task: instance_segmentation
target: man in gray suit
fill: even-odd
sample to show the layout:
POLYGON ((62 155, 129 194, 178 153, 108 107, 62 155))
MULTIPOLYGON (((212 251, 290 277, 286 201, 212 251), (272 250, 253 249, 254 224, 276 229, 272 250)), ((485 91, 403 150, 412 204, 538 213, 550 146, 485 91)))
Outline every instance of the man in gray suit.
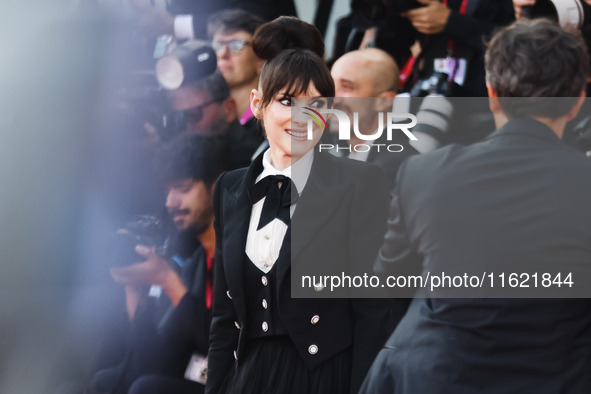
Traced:
POLYGON ((589 72, 589 58, 583 40, 547 20, 519 21, 504 29, 492 39, 486 54, 487 87, 498 130, 483 141, 468 147, 454 145, 407 159, 399 171, 385 239, 376 263, 376 271, 390 275, 405 274, 416 260, 422 265, 423 275, 461 274, 476 275, 485 283, 482 289, 470 289, 476 282, 460 289, 443 288, 414 299, 407 313, 376 359, 365 380, 361 393, 591 393, 591 302, 589 293, 591 253, 591 160, 561 141, 566 122, 575 117, 584 99, 584 91, 589 72), (517 281, 508 282, 510 274, 518 274, 517 281))

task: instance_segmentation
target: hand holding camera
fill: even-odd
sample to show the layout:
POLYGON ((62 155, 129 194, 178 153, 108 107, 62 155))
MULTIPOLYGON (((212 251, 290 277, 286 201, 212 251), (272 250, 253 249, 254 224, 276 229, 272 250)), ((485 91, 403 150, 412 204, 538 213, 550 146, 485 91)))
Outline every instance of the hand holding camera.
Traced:
POLYGON ((434 34, 441 33, 445 28, 451 12, 447 5, 436 0, 418 0, 418 2, 425 6, 412 9, 402 13, 401 16, 408 18, 411 22, 414 28, 419 32, 425 34, 434 34))
POLYGON ((137 245, 135 250, 140 255, 146 258, 146 260, 126 267, 113 267, 110 271, 113 278, 117 283, 135 288, 154 285, 160 286, 169 297, 175 307, 187 292, 187 288, 182 282, 176 271, 172 269, 167 260, 157 254, 155 247, 149 247, 142 245, 137 245))

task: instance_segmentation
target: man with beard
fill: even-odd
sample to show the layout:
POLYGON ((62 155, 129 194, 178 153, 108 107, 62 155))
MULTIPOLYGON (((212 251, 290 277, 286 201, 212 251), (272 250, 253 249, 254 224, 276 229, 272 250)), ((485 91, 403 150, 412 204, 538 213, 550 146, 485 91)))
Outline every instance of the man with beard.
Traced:
POLYGON ((221 72, 217 70, 206 78, 195 81, 179 88, 168 92, 168 98, 171 108, 174 112, 177 130, 182 134, 196 134, 217 136, 221 141, 225 156, 229 158, 226 170, 236 169, 250 165, 252 156, 264 138, 254 130, 249 132, 241 126, 237 118, 237 111, 236 102, 230 95, 230 90, 221 72))
POLYGON ((115 368, 98 371, 90 387, 97 392, 146 394, 167 392, 184 393, 203 393, 205 376, 212 297, 211 282, 211 268, 215 250, 215 235, 213 227, 213 208, 212 197, 216 179, 220 175, 222 166, 218 142, 215 138, 196 135, 180 136, 164 147, 158 155, 158 164, 167 190, 166 209, 177 231, 170 238, 168 250, 159 254, 154 246, 136 245, 136 252, 146 260, 129 266, 112 268, 111 275, 115 281, 125 286, 127 310, 131 321, 127 351, 124 361, 115 368))
POLYGON ((353 112, 359 113, 358 128, 360 133, 367 135, 378 133, 382 131, 381 136, 374 140, 361 140, 351 129, 351 137, 348 142, 348 146, 344 151, 351 158, 376 164, 383 168, 387 175, 391 187, 393 187, 398 168, 404 159, 411 155, 418 153, 409 143, 408 137, 403 133, 397 130, 393 131, 391 140, 388 140, 386 130, 379 130, 379 115, 392 111, 393 102, 399 87, 399 70, 393 58, 385 51, 375 48, 368 48, 346 53, 335 62, 331 70, 332 76, 335 82, 335 97, 334 105, 335 109, 343 111, 348 114, 353 126, 353 112))

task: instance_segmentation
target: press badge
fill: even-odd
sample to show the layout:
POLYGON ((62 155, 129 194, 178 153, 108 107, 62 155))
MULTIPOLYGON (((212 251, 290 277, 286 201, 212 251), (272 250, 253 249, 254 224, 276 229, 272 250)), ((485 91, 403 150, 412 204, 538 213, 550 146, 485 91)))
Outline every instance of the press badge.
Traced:
POLYGON ((155 298, 159 298, 161 296, 162 292, 162 287, 157 285, 152 285, 149 290, 148 296, 151 297, 155 298))
POLYGON ((153 58, 157 59, 165 55, 166 54, 166 50, 168 46, 172 41, 173 37, 172 35, 161 35, 157 37, 157 39, 153 54, 153 58))
POLYGON ((193 354, 184 375, 185 379, 187 379, 205 385, 207 378, 207 373, 208 361, 207 357, 199 354, 193 354))
POLYGON ((434 71, 439 72, 446 73, 450 78, 453 74, 453 82, 461 86, 464 85, 467 66, 467 62, 466 59, 460 58, 453 58, 449 57, 447 58, 438 58, 434 60, 434 71))

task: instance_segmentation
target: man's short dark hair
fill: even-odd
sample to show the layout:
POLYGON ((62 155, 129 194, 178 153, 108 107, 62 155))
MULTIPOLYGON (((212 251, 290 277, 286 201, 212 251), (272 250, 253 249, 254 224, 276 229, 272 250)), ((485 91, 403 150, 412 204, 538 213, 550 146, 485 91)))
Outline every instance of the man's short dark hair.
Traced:
POLYGON ((192 134, 177 137, 167 144, 161 147, 156 157, 157 166, 161 179, 164 183, 168 183, 178 180, 187 179, 191 179, 204 182, 209 188, 222 172, 225 167, 223 162, 222 145, 220 139, 216 137, 192 134))
POLYGON ((506 115, 511 118, 537 116, 558 118, 568 113, 585 87, 589 74, 589 55, 583 38, 575 32, 566 31, 553 21, 541 19, 520 20, 501 30, 491 39, 485 57, 487 82, 494 88, 500 98, 508 97, 513 98, 507 100, 499 99, 501 106, 506 115), (556 100, 548 99, 556 97, 573 98, 556 100), (526 99, 512 99, 521 97, 526 99))
POLYGON ((262 18, 241 9, 231 9, 222 11, 213 15, 209 19, 207 29, 208 36, 211 40, 218 31, 227 34, 231 34, 240 31, 244 31, 252 35, 253 35, 257 28, 265 22, 262 18))

